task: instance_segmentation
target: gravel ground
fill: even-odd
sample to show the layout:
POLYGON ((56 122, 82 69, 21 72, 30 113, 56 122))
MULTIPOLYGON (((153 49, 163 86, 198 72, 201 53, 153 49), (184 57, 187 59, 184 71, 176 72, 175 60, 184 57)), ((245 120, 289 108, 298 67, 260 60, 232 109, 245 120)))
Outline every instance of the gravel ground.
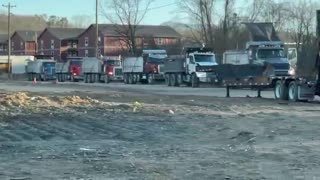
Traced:
MULTIPOLYGON (((125 89, 103 89, 99 87, 82 87, 72 91, 73 85, 65 85, 68 92, 40 90, 45 88, 35 88, 29 92, 8 92, 9 88, 16 88, 20 84, 2 84, 1 88, 6 90, 0 96, 0 172, 0 179, 137 179, 257 179, 289 179, 320 179, 320 149, 319 132, 320 104, 316 103, 288 103, 269 99, 247 98, 229 98, 176 94, 156 95, 148 91, 125 89)), ((22 84, 20 87, 30 86, 22 84)))

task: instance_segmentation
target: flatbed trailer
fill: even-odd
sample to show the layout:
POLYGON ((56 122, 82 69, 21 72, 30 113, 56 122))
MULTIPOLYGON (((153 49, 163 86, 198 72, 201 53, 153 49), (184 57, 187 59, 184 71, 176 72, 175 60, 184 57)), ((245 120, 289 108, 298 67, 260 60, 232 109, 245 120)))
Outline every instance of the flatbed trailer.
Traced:
POLYGON ((248 88, 257 90, 257 97, 261 97, 261 91, 268 89, 273 89, 274 93, 275 99, 283 100, 296 101, 309 101, 313 100, 315 96, 320 90, 318 89, 320 86, 317 82, 311 78, 306 77, 292 76, 274 76, 272 73, 272 68, 263 66, 255 65, 219 65, 215 67, 215 71, 220 75, 219 77, 221 80, 222 86, 226 88, 226 97, 230 97, 232 95, 230 93, 232 88, 248 88))

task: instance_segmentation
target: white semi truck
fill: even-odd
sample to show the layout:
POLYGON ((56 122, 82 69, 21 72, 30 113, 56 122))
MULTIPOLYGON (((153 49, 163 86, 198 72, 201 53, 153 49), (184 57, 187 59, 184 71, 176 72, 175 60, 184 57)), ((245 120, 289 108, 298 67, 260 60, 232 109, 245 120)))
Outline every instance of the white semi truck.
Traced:
POLYGON ((164 67, 166 83, 169 86, 178 86, 184 83, 195 88, 198 87, 200 83, 213 83, 217 82, 217 78, 215 73, 213 71, 214 66, 218 65, 216 61, 215 55, 211 49, 207 48, 184 48, 184 55, 172 56, 168 58, 165 62, 165 66, 164 67))

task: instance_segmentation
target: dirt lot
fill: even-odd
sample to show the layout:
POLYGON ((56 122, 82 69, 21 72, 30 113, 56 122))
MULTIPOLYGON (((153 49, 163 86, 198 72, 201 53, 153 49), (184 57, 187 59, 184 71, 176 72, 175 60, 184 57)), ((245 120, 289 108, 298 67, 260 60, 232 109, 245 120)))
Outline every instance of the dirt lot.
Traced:
MULTIPOLYGON (((164 95, 155 95, 149 91, 118 88, 108 88, 65 85, 64 90, 48 91, 51 85, 34 86, 17 83, 13 84, 1 83, 2 93, 0 99, 0 179, 98 179, 237 179, 276 179, 311 179, 320 179, 320 130, 320 103, 290 103, 275 101, 271 99, 243 98, 229 98, 202 96, 178 95, 169 91, 164 95), (26 89, 30 92, 18 92, 26 89)), ((189 92, 189 89, 181 89, 189 92)))

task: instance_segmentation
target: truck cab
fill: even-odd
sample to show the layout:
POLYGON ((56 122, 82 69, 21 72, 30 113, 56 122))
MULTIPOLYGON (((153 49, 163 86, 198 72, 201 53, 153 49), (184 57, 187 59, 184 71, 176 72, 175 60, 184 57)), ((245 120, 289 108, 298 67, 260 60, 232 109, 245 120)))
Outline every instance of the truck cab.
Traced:
POLYGON ((163 69, 164 65, 164 61, 168 56, 166 50, 143 50, 143 54, 142 55, 144 63, 144 71, 147 75, 148 74, 147 80, 148 84, 152 84, 154 81, 159 80, 164 80, 164 73, 163 69))
POLYGON ((295 71, 294 70, 291 66, 288 59, 285 55, 285 51, 283 47, 283 43, 281 42, 259 42, 255 44, 253 43, 248 43, 249 60, 250 64, 265 65, 271 65, 273 68, 275 77, 276 76, 291 76, 295 75, 295 71))
POLYGON ((196 78, 198 82, 211 82, 212 80, 212 73, 213 69, 212 67, 217 65, 215 54, 213 53, 211 49, 202 48, 200 49, 189 49, 186 53, 186 59, 185 66, 186 74, 192 75, 190 76, 185 76, 191 78, 189 81, 193 82, 192 81, 192 78, 196 78), (194 77, 191 76, 193 75, 194 77))
POLYGON ((104 82, 106 83, 110 83, 108 82, 118 80, 123 80, 122 67, 122 63, 120 59, 120 58, 118 59, 108 59, 104 60, 103 69, 103 73, 104 71, 105 77, 104 82))

